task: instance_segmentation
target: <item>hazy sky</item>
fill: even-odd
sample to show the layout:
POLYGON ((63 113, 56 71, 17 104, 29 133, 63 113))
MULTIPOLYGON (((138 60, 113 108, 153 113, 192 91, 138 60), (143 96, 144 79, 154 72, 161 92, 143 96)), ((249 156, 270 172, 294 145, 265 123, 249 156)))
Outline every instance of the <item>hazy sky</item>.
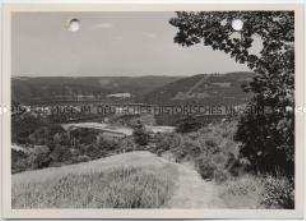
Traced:
POLYGON ((138 75, 187 75, 217 72, 224 73, 234 71, 242 71, 249 70, 246 66, 237 64, 227 55, 222 52, 214 51, 209 47, 201 45, 186 48, 174 43, 173 39, 177 30, 168 23, 169 18, 176 14, 168 12, 136 12, 68 13, 18 13, 13 16, 12 30, 13 76, 120 76, 125 75, 129 76, 138 75), (64 28, 65 22, 72 18, 78 18, 81 24, 79 32, 70 32, 64 28))

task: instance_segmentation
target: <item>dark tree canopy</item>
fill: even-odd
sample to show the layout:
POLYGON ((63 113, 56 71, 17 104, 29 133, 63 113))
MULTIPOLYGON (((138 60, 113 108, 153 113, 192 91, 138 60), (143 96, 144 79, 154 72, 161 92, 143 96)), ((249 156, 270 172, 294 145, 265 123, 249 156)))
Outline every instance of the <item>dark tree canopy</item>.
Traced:
POLYGON ((178 32, 174 39, 175 42, 183 46, 191 46, 197 44, 202 44, 216 50, 222 51, 230 55, 237 62, 245 64, 257 74, 251 83, 243 89, 247 92, 253 92, 253 97, 247 106, 257 109, 261 108, 266 111, 255 113, 247 111, 241 116, 236 137, 237 141, 242 141, 241 155, 248 158, 254 170, 268 172, 279 170, 293 175, 294 163, 294 62, 294 11, 232 11, 206 12, 177 12, 177 16, 170 20, 170 24, 178 28, 178 32), (260 53, 252 54, 253 44, 255 38, 262 40, 262 48, 260 53), (243 27, 241 31, 234 30, 231 22, 235 19, 240 19, 243 23, 243 27))

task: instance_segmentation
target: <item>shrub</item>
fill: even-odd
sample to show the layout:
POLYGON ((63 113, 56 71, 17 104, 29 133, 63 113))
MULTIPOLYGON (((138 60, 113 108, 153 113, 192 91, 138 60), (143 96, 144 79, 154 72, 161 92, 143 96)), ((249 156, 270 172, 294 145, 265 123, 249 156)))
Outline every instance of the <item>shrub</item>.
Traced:
POLYGON ((146 146, 148 144, 149 140, 149 135, 146 131, 144 127, 141 123, 140 120, 137 125, 134 127, 134 131, 133 134, 134 140, 136 144, 142 146, 146 146))
POLYGON ((50 150, 47 146, 43 146, 44 145, 40 146, 35 146, 32 152, 27 159, 28 159, 31 165, 31 169, 40 169, 46 167, 48 167, 52 159, 49 157, 50 151, 50 150))
POLYGON ((16 173, 21 172, 27 170, 30 166, 28 160, 28 155, 21 151, 17 151, 13 149, 11 151, 11 161, 12 159, 11 167, 12 173, 16 173))
POLYGON ((221 185, 221 190, 219 195, 225 204, 229 208, 236 208, 234 209, 243 208, 261 208, 263 207, 261 203, 262 199, 262 195, 265 189, 264 186, 263 178, 250 175, 244 175, 244 176, 228 180, 221 185))
POLYGON ((28 136, 29 140, 30 143, 34 145, 46 145, 48 142, 48 128, 46 127, 41 127, 37 129, 34 132, 28 136))
POLYGON ((203 125, 197 118, 192 116, 189 116, 181 120, 177 123, 177 132, 180 133, 187 133, 191 132, 196 131, 202 127, 203 125))
POLYGON ((244 176, 233 179, 227 181, 222 184, 222 191, 220 192, 220 196, 224 201, 228 208, 255 208, 278 209, 294 209, 294 190, 293 183, 284 176, 280 177, 266 176, 244 175, 244 176))
POLYGON ((81 162, 86 162, 91 160, 91 158, 85 155, 78 155, 80 156, 76 156, 74 159, 75 164, 76 163, 81 162))
POLYGON ((233 136, 236 126, 236 122, 231 122, 223 121, 225 122, 215 123, 202 128, 194 132, 183 134, 181 136, 179 147, 170 150, 172 151, 179 161, 189 160, 194 162, 198 171, 203 179, 215 180, 217 182, 223 182, 231 176, 240 174, 239 170, 238 168, 243 165, 239 163, 239 144, 233 140, 233 136))
POLYGON ((53 163, 58 162, 64 163, 63 162, 71 161, 71 154, 70 150, 67 146, 63 146, 59 144, 58 143, 50 154, 49 156, 52 160, 53 163))
POLYGON ((207 160, 202 158, 201 160, 198 160, 197 165, 198 169, 200 174, 203 179, 209 179, 209 180, 213 179, 214 175, 214 171, 216 170, 216 166, 209 160, 207 160))
POLYGON ((13 115, 11 121, 12 131, 12 142, 20 144, 26 144, 31 142, 29 138, 29 136, 37 130, 46 125, 46 122, 40 117, 30 112, 27 112, 20 115, 13 115))
POLYGON ((85 128, 79 128, 70 132, 70 135, 72 139, 76 139, 81 144, 90 144, 94 143, 98 134, 98 131, 93 129, 85 128))
POLYGON ((281 109, 281 113, 261 114, 247 113, 241 117, 235 139, 242 142, 243 144, 241 148, 241 155, 250 161, 250 165, 249 169, 261 173, 269 173, 275 175, 276 171, 280 171, 285 174, 294 175, 294 139, 293 132, 294 130, 293 119, 286 119, 285 114, 281 109))
POLYGON ((209 154, 205 156, 201 154, 196 161, 197 166, 199 172, 203 179, 206 179, 213 180, 219 183, 224 181, 227 180, 230 175, 230 174, 227 167, 226 168, 226 164, 228 160, 228 156, 222 153, 218 153, 211 155, 209 154))
POLYGON ((265 179, 265 183, 264 186, 266 191, 264 192, 263 197, 262 204, 267 208, 274 208, 283 209, 281 208, 290 209, 294 209, 294 183, 287 178, 285 177, 277 177, 269 176, 265 179))
POLYGON ((214 171, 213 177, 215 182, 220 183, 224 182, 229 179, 230 175, 230 174, 226 169, 218 168, 215 170, 214 171))
POLYGON ((119 141, 118 146, 118 150, 116 151, 121 152, 128 152, 135 151, 137 148, 137 146, 133 138, 129 137, 127 137, 119 141))

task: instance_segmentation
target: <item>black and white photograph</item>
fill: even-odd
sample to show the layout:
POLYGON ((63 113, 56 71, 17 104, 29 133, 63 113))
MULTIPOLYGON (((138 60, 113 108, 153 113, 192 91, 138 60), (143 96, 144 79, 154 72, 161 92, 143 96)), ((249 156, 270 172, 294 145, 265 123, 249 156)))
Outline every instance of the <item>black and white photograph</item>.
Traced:
POLYGON ((233 209, 293 211, 297 208, 296 193, 296 152, 299 145, 296 135, 297 127, 296 113, 300 107, 296 103, 296 85, 297 79, 296 62, 295 9, 284 10, 192 10, 140 11, 17 11, 12 14, 10 23, 11 59, 10 90, 10 162, 11 186, 10 193, 12 210, 61 209, 166 209, 233 209))

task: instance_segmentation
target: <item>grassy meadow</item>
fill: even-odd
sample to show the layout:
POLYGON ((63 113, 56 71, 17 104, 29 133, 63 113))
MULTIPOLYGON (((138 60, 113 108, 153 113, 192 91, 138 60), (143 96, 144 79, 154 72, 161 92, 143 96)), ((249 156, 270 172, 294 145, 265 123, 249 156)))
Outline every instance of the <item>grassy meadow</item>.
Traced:
POLYGON ((153 155, 149 153, 139 152, 127 154, 119 155, 101 160, 70 166, 66 166, 59 168, 53 168, 27 172, 19 174, 13 175, 12 204, 12 208, 18 209, 25 208, 159 208, 165 206, 167 202, 170 198, 175 188, 176 171, 174 166, 166 163, 153 155))

